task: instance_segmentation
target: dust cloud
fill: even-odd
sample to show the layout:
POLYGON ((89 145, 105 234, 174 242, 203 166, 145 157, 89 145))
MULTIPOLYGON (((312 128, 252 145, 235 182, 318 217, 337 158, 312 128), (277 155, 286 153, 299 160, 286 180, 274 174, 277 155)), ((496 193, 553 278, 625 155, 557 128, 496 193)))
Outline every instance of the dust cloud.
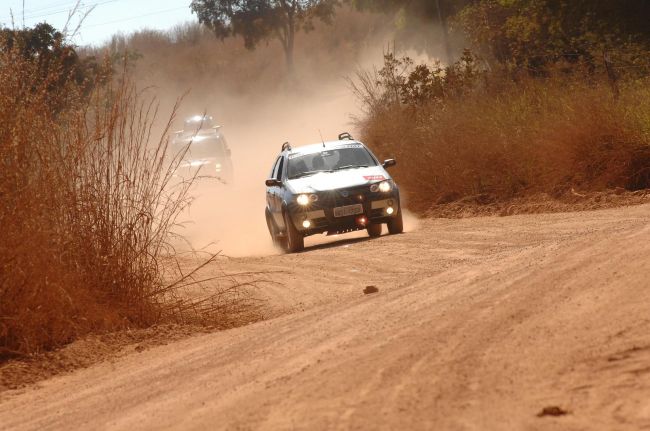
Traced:
MULTIPOLYGON (((246 98, 238 99, 234 98, 222 99, 223 104, 196 109, 199 114, 204 111, 214 116, 219 123, 231 149, 234 172, 233 181, 226 185, 210 179, 201 179, 193 191, 194 202, 180 220, 185 223, 180 233, 187 239, 194 249, 218 250, 229 256, 269 255, 282 252, 272 245, 264 217, 265 199, 265 181, 283 142, 288 141, 295 145, 301 145, 318 142, 321 134, 325 140, 332 140, 343 131, 356 132, 350 119, 356 112, 355 100, 348 90, 343 78, 325 87, 253 100, 246 98)), ((316 243, 322 236, 318 235, 306 239, 306 247, 316 243)))
MULTIPOLYGON (((196 250, 220 251, 227 256, 259 256, 282 253, 271 242, 264 217, 265 199, 265 181, 283 142, 288 141, 295 145, 301 145, 319 142, 321 134, 325 140, 334 140, 341 131, 348 131, 354 135, 357 131, 352 123, 351 118, 359 113, 355 100, 348 88, 346 80, 342 77, 328 85, 298 93, 278 95, 254 101, 247 99, 221 99, 224 104, 196 109, 197 113, 206 112, 214 116, 219 123, 231 149, 234 172, 233 182, 223 184, 211 179, 200 179, 192 193, 194 199, 192 205, 181 217, 183 228, 178 231, 196 250)), ((364 230, 343 235, 328 236, 316 235, 306 238, 306 247, 348 239, 368 237, 364 230)), ((405 231, 414 230, 417 225, 416 217, 405 211, 405 231)))
MULTIPOLYGON (((283 253, 273 246, 267 229, 264 215, 265 201, 265 181, 283 142, 288 141, 296 146, 319 142, 322 134, 323 140, 333 140, 344 130, 357 137, 358 133, 352 120, 363 113, 350 88, 348 80, 359 69, 368 69, 380 62, 387 43, 379 41, 359 56, 356 63, 344 67, 338 76, 325 76, 309 71, 284 85, 261 94, 236 92, 217 83, 212 87, 203 83, 201 89, 194 89, 184 98, 174 127, 179 128, 184 117, 204 113, 214 117, 229 145, 234 169, 234 180, 226 185, 208 179, 200 181, 193 190, 194 201, 189 209, 179 217, 184 226, 176 231, 196 250, 218 251, 227 256, 259 256, 283 253)), ((305 238, 306 247, 334 242, 343 239, 366 238, 368 233, 360 231, 343 235, 332 236, 318 235, 305 238)), ((162 103, 162 111, 185 91, 172 81, 162 85, 158 81, 157 87, 162 92, 158 96, 162 103)), ((416 217, 405 211, 405 231, 414 230, 417 225, 416 217)))

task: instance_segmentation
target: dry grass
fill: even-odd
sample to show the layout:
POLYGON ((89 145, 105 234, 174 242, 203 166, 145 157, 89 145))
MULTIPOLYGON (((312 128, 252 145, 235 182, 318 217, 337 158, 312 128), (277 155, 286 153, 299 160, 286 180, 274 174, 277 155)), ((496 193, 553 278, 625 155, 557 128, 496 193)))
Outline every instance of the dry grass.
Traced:
MULTIPOLYGON (((237 280, 217 275, 222 287, 203 297, 185 299, 178 294, 179 290, 198 282, 198 270, 183 270, 170 243, 170 236, 179 214, 190 201, 189 189, 193 180, 171 184, 172 174, 182 156, 167 157, 167 129, 159 137, 153 136, 151 127, 156 115, 156 104, 141 94, 122 77, 116 76, 113 82, 85 96, 77 85, 70 82, 61 87, 60 70, 53 66, 43 80, 39 75, 36 65, 13 51, 0 53, 0 197, 0 357, 28 354, 60 346, 86 334, 103 332, 128 327, 142 327, 161 322, 204 322, 230 324, 234 314, 245 312, 245 300, 236 288, 237 280)), ((207 257, 203 263, 209 263, 215 257, 207 257)))
POLYGON ((435 204, 445 203, 472 196, 483 204, 542 193, 558 196, 573 188, 585 191, 596 191, 620 187, 635 190, 650 187, 649 84, 643 80, 622 85, 620 98, 615 99, 607 82, 587 82, 560 77, 541 80, 529 79, 481 83, 480 87, 459 97, 451 97, 426 105, 406 105, 386 102, 366 74, 357 84, 366 100, 367 115, 359 121, 364 139, 382 157, 397 157, 399 164, 395 172, 397 179, 407 192, 410 206, 417 211, 425 211, 435 204))

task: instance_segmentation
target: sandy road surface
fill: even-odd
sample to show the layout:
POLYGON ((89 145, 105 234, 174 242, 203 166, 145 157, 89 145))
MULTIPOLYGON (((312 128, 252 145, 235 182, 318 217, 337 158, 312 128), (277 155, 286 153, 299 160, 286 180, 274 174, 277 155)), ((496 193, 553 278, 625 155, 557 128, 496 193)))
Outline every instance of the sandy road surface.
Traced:
POLYGON ((231 270, 280 269, 288 272, 278 276, 286 285, 264 290, 277 317, 242 328, 194 337, 46 381, 35 388, 3 394, 0 404, 0 429, 305 429, 586 430, 650 429, 650 205, 603 211, 568 214, 424 221, 415 232, 371 241, 356 240, 310 250, 300 255, 235 259, 231 270), (560 417, 536 417, 547 406, 557 406, 571 413, 560 417), (369 283, 380 288, 379 293, 366 296, 360 291, 369 283))

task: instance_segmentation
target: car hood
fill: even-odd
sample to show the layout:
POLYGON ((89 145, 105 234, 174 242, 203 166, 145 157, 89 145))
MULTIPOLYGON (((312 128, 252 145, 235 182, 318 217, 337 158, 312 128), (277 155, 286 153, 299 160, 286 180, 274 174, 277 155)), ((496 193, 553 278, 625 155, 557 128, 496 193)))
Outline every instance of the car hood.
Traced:
POLYGON ((309 176, 288 180, 288 184, 294 193, 306 193, 353 187, 370 184, 391 178, 381 165, 372 167, 352 169, 330 172, 322 172, 309 176))

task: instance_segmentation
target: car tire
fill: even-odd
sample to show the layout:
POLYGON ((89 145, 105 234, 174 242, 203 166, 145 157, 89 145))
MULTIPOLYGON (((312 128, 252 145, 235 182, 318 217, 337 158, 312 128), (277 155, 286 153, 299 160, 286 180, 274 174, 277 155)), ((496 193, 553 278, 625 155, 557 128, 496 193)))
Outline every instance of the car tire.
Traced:
POLYGON ((290 253, 293 253, 301 251, 304 249, 304 238, 302 234, 296 229, 289 215, 285 211, 284 218, 286 230, 285 246, 285 250, 290 253))
POLYGON ((283 239, 279 237, 278 230, 267 208, 265 214, 267 225, 273 244, 278 247, 284 248, 283 239))
POLYGON ((387 223, 389 234, 393 235, 394 234, 399 234, 403 232, 403 221, 401 209, 400 210, 396 216, 390 219, 391 220, 387 223))
POLYGON ((380 223, 371 223, 366 227, 369 237, 374 238, 381 236, 382 230, 382 224, 380 223))

